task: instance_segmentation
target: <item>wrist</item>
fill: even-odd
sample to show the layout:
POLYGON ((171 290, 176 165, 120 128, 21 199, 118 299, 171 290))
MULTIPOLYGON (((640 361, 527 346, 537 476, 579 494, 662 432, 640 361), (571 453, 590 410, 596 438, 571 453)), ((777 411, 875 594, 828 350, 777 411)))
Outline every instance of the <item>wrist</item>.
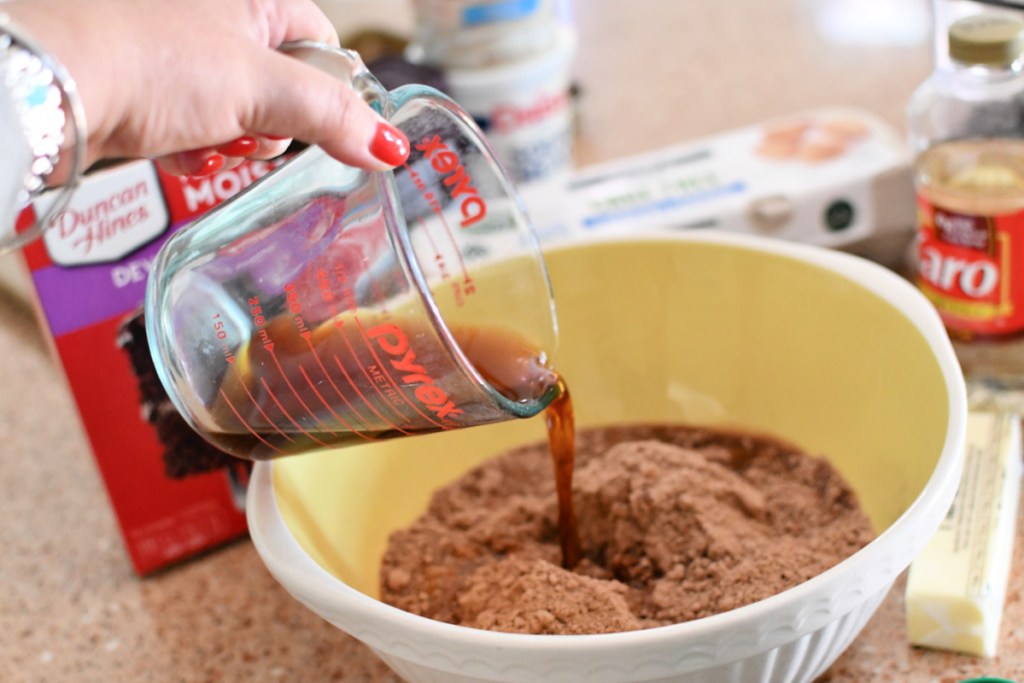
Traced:
POLYGON ((18 206, 24 206, 48 184, 57 178, 65 184, 65 190, 44 216, 39 216, 36 225, 16 237, 6 233, 0 240, 0 247, 22 244, 38 234, 51 217, 63 208, 83 169, 86 143, 85 115, 73 81, 60 63, 44 50, 26 30, 13 22, 0 5, 0 88, 4 88, 12 109, 14 130, 4 133, 16 136, 20 133, 27 152, 25 168, 13 169, 18 184, 15 200, 18 206))
MULTIPOLYGON (((105 145, 111 131, 117 124, 111 112, 124 110, 125 103, 117 85, 121 74, 113 72, 132 62, 130 55, 123 55, 114 39, 119 29, 117 8, 114 4, 98 0, 76 3, 53 3, 47 0, 0 0, 0 14, 8 15, 12 23, 33 39, 37 46, 62 66, 73 81, 88 125, 85 155, 81 167, 85 168, 105 154, 105 145), (59 13, 61 21, 53 20, 59 13)), ((51 177, 51 184, 60 184, 71 175, 69 161, 74 140, 68 135, 61 161, 51 177)), ((71 113, 65 105, 65 113, 70 118, 71 113)))

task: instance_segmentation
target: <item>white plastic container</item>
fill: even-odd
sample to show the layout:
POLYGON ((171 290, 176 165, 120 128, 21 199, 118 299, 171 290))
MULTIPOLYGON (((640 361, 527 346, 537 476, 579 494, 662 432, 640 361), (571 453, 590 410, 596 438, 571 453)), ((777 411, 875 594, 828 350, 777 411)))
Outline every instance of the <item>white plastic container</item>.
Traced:
POLYGON ((556 44, 558 25, 567 15, 554 0, 413 0, 413 6, 416 17, 416 26, 409 54, 411 60, 445 68, 479 68, 510 63, 529 55, 549 52, 556 44))
POLYGON ((572 121, 570 95, 571 69, 577 41, 575 31, 565 26, 558 26, 556 42, 551 49, 516 61, 484 68, 448 69, 445 74, 451 96, 480 123, 495 151, 514 181, 528 194, 528 185, 559 179, 564 182, 572 164, 572 121))

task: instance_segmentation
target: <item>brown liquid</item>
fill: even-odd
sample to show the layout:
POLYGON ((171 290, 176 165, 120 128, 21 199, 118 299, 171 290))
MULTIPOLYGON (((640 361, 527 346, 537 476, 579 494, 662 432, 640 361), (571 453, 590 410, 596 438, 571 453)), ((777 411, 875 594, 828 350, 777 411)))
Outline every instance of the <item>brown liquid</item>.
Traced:
MULTIPOLYGON (((485 398, 476 404, 451 396, 451 412, 445 413, 448 397, 440 399, 445 378, 459 372, 456 361, 437 343, 423 343, 434 332, 404 320, 386 322, 402 330, 402 340, 394 332, 373 337, 374 323, 331 320, 311 330, 296 331, 291 315, 270 321, 267 335, 252 338, 228 365, 209 411, 221 429, 208 432, 208 437, 227 452, 251 459, 266 459, 325 448, 431 432, 505 419, 485 398)), ((565 380, 547 366, 544 356, 524 339, 505 329, 461 326, 450 331, 469 362, 492 387, 512 402, 525 402, 552 392, 556 395, 545 412, 558 500, 558 521, 564 568, 573 568, 582 556, 572 498, 575 435, 572 402, 565 380)))
POLYGON ((460 347, 474 366, 495 389, 511 400, 520 400, 541 395, 543 387, 555 385, 556 397, 545 410, 546 425, 558 499, 558 525, 563 568, 573 569, 581 558, 581 548, 572 495, 572 485, 575 457, 575 434, 573 405, 568 386, 563 377, 543 364, 537 351, 516 338, 498 330, 479 328, 464 328, 452 330, 460 347))
POLYGON ((546 410, 546 419, 550 449, 558 499, 558 525, 563 568, 569 569, 575 568, 581 558, 581 546, 572 493, 572 485, 575 460, 575 439, 574 412, 570 393, 564 379, 559 376, 558 384, 559 394, 546 410))

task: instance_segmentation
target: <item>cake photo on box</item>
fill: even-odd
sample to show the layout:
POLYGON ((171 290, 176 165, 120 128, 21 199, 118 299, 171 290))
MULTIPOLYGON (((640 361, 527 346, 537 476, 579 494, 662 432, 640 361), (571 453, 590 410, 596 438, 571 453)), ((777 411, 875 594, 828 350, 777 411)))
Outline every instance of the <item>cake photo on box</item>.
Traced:
POLYGON ((116 343, 128 357, 139 386, 141 418, 152 426, 163 448, 164 471, 168 478, 178 480, 223 469, 226 473, 233 497, 239 509, 244 509, 244 498, 252 463, 229 455, 209 443, 192 428, 179 413, 168 396, 158 376, 149 348, 144 312, 137 310, 121 323, 116 343))

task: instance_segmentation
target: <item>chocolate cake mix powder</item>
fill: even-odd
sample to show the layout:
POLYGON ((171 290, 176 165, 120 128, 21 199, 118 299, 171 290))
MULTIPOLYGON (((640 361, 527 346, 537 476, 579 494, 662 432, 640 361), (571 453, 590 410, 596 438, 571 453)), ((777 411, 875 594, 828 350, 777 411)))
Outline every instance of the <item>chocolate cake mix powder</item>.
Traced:
POLYGON ((392 535, 381 569, 382 600, 402 609, 449 623, 500 631, 541 634, 573 634, 619 632, 666 625, 724 612, 770 596, 813 577, 849 556, 873 538, 873 531, 852 490, 828 462, 775 439, 743 433, 674 426, 637 425, 585 430, 578 432, 574 490, 583 558, 573 571, 561 569, 555 493, 547 442, 518 448, 485 463, 435 494, 426 513, 409 527, 392 535))

